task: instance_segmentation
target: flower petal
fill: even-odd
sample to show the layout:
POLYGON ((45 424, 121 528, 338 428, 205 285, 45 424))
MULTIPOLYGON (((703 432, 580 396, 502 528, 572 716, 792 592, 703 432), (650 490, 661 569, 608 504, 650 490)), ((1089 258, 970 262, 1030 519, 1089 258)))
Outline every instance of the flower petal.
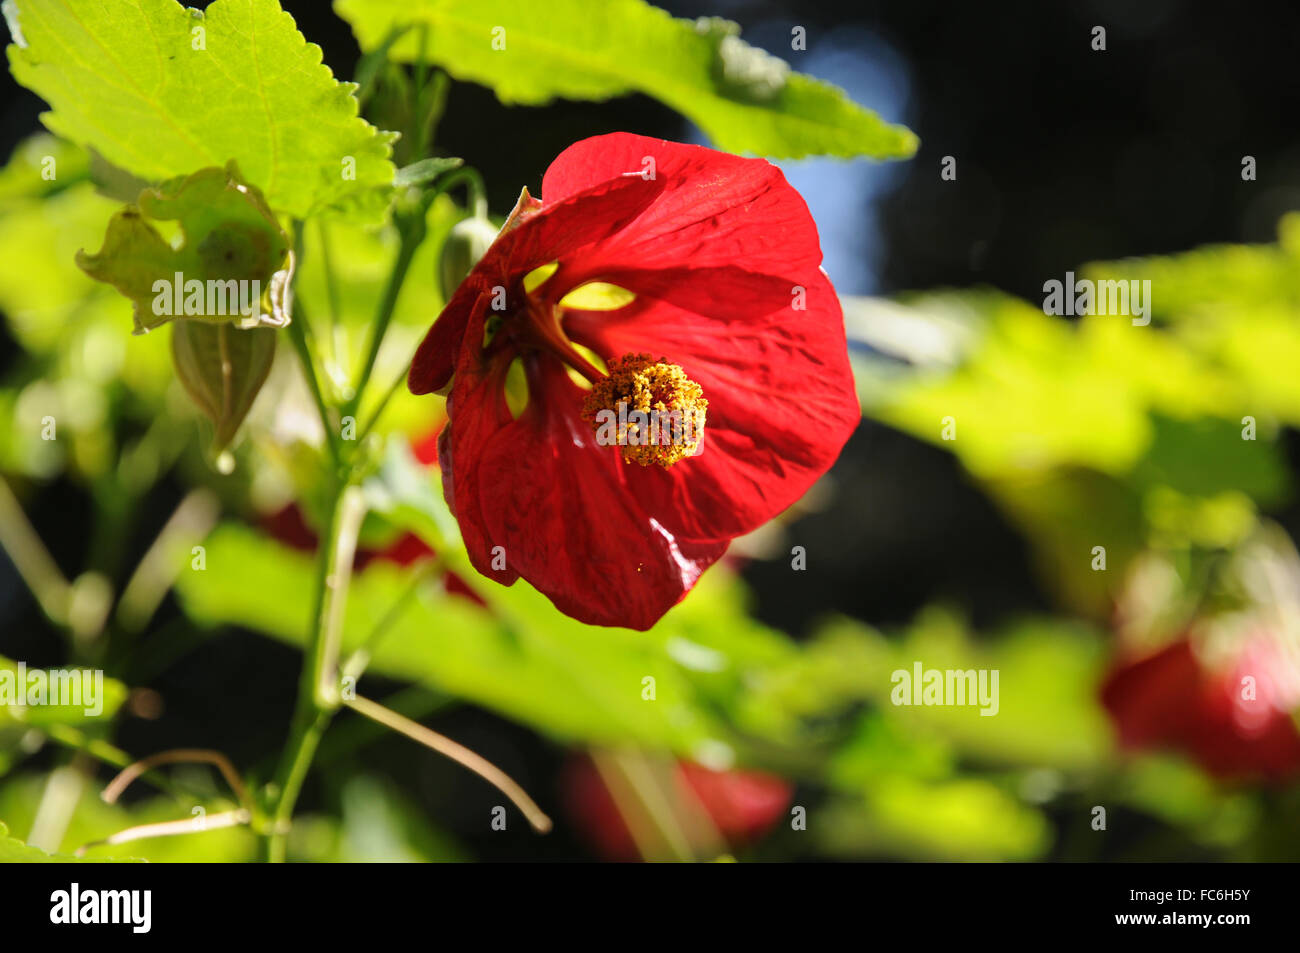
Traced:
MULTIPOLYGON (((481 488, 477 482, 484 450, 513 419, 505 395, 505 377, 509 363, 508 355, 500 355, 491 363, 483 360, 480 347, 460 349, 451 393, 447 400, 448 423, 439 437, 437 455, 443 478, 444 497, 456 518, 471 562, 480 574, 509 586, 519 577, 506 561, 504 569, 493 568, 493 546, 504 543, 491 541, 479 502, 481 488)), ((469 320, 465 334, 482 336, 485 319, 484 311, 476 311, 469 320)))
POLYGON ((762 159, 744 158, 711 149, 622 133, 584 139, 565 150, 549 167, 543 179, 543 200, 546 205, 572 198, 600 183, 622 178, 663 186, 635 221, 594 251, 590 264, 623 264, 643 268, 740 264, 757 272, 782 273, 820 265, 822 256, 815 224, 802 197, 789 185, 780 169, 762 159), (645 181, 639 173, 652 169, 655 179, 645 181))
POLYGON ((455 443, 451 463, 455 513, 462 526, 474 524, 464 535, 477 568, 493 579, 503 574, 489 571, 491 547, 503 546, 510 577, 523 576, 567 615, 592 624, 648 629, 692 588, 701 573, 724 553, 728 541, 695 541, 675 536, 645 508, 632 490, 627 467, 618 456, 596 445, 594 432, 577 415, 583 392, 568 378, 560 364, 549 359, 534 359, 529 369, 530 401, 520 417, 485 435, 477 384, 462 384, 459 371, 453 402, 464 385, 469 402, 464 406, 453 404, 455 443), (460 437, 461 427, 475 430, 476 437, 460 437))
POLYGON ((531 270, 606 241, 638 216, 662 189, 662 183, 645 183, 636 178, 603 182, 577 195, 538 210, 525 210, 516 215, 513 226, 502 232, 452 296, 416 352, 408 377, 408 387, 414 395, 444 391, 450 379, 454 356, 464 338, 465 328, 474 310, 489 307, 499 287, 508 297, 523 294, 519 282, 531 270))
MULTIPOLYGON (((615 312, 570 312, 564 326, 571 338, 610 360, 627 352, 666 357, 700 385, 709 404, 701 452, 668 468, 639 468, 627 478, 644 507, 674 532, 693 539, 723 539, 751 532, 795 502, 835 461, 860 419, 838 299, 828 279, 817 269, 802 277, 806 310, 793 310, 790 280, 753 274, 735 267, 611 273, 608 279, 638 293, 634 304, 615 312)), ((600 452, 617 458, 617 448, 600 448, 600 452)))

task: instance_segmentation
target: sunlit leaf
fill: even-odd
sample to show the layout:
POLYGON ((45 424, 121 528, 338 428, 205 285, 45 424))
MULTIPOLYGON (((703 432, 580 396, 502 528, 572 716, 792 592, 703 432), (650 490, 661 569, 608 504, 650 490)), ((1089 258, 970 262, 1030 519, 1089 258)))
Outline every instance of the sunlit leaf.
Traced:
POLYGON ((56 669, 55 681, 50 681, 50 669, 38 669, 34 666, 20 666, 16 661, 0 656, 0 726, 21 725, 37 728, 50 725, 82 726, 91 723, 110 720, 127 697, 128 690, 122 683, 89 669, 56 669), (20 691, 24 698, 30 698, 29 689, 23 686, 32 684, 32 679, 39 679, 50 685, 48 697, 40 704, 8 704, 7 694, 20 691), (75 693, 70 697, 77 702, 53 704, 55 690, 75 693))
POLYGON ((413 24, 392 46, 391 57, 411 62, 423 47, 429 59, 447 69, 454 78, 490 85, 504 103, 539 105, 560 98, 603 100, 637 91, 660 100, 694 121, 721 149, 790 159, 815 154, 905 159, 916 150, 916 137, 905 128, 886 123, 874 113, 852 102, 841 89, 792 71, 785 62, 740 40, 738 26, 720 19, 680 20, 640 0, 551 0, 543 10, 525 0, 336 0, 335 10, 351 24, 364 51, 386 43, 394 27, 413 24))
MULTIPOLYGON (((415 598, 407 598, 409 571, 377 560, 352 579, 343 629, 345 651, 362 643, 383 619, 389 626, 373 652, 371 671, 413 681, 501 712, 561 740, 644 744, 708 758, 729 757, 726 735, 697 683, 698 650, 692 655, 682 643, 693 643, 721 657, 724 670, 702 676, 741 679, 763 654, 780 656, 783 644, 777 635, 746 634, 745 626, 732 624, 730 638, 718 620, 667 617, 652 633, 586 626, 555 613, 543 597, 522 582, 508 589, 483 581, 493 611, 431 585, 418 588, 415 598), (654 701, 643 698, 647 676, 654 679, 654 701)), ((204 624, 239 624, 301 646, 308 628, 315 567, 310 555, 286 549, 244 528, 227 524, 206 543, 208 572, 184 574, 177 584, 187 613, 204 624)), ((724 596, 713 611, 732 622, 724 596)))
POLYGON ((900 777, 893 777, 871 786, 860 803, 836 799, 815 820, 819 845, 828 854, 848 857, 899 856, 914 859, 966 861, 1031 860, 1039 856, 1050 844, 1049 826, 1041 813, 1020 803, 998 787, 981 779, 966 778, 933 785, 900 777))
POLYGON ((202 12, 169 0, 106 5, 95 0, 7 0, 4 8, 14 42, 7 50, 13 76, 52 105, 42 118, 48 128, 68 140, 96 150, 109 162, 148 181, 164 180, 235 160, 276 211, 301 218, 330 207, 361 205, 366 216, 376 217, 386 202, 394 170, 388 158, 391 138, 360 119, 352 85, 338 82, 322 63, 320 47, 307 42, 275 0, 216 0, 202 12))
POLYGON ((463 163, 463 159, 451 157, 434 157, 424 159, 403 167, 395 172, 394 185, 401 187, 406 187, 424 184, 432 181, 444 173, 460 167, 463 163))
POLYGON ((874 654, 861 653, 860 691, 883 708, 888 717, 938 736, 963 754, 995 764, 1081 769, 1100 765, 1111 751, 1110 729, 1095 694, 1106 657, 1103 641, 1085 627, 1055 620, 1029 620, 977 644, 955 619, 934 611, 913 622, 899 642, 887 641, 861 624, 839 619, 818 635, 820 639, 875 644, 874 654), (894 705, 895 671, 911 674, 919 661, 925 670, 989 672, 986 684, 991 690, 993 673, 997 673, 995 704, 894 705))

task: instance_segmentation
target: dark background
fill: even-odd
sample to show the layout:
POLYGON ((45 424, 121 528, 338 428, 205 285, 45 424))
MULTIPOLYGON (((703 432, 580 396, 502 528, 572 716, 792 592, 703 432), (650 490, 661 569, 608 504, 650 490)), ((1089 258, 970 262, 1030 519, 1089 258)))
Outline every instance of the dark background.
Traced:
MULTIPOLYGON (((842 198, 872 228, 873 286, 879 293, 988 284, 1034 300, 1045 281, 1089 260, 1178 251, 1209 242, 1270 241, 1281 213, 1300 206, 1300 152, 1294 126, 1300 111, 1300 16, 1290 4, 1200 4, 1158 0, 1056 3, 1028 0, 987 5, 935 0, 849 3, 680 0, 660 4, 680 16, 722 15, 740 22, 747 38, 817 75, 787 44, 791 24, 806 27, 810 54, 834 38, 870 36, 872 50, 888 49, 908 88, 901 102, 853 91, 858 100, 916 131, 922 144, 913 161, 879 168, 880 187, 842 198), (957 157, 958 181, 940 180, 940 158, 957 157), (1243 155, 1258 159, 1258 182, 1240 180, 1243 155), (1092 26, 1107 27, 1107 51, 1090 49, 1092 26)), ((828 509, 805 518, 791 530, 817 562, 793 587, 785 562, 748 566, 762 618, 799 637, 821 612, 844 610, 876 625, 904 621, 930 601, 962 605, 979 626, 1046 605, 1030 573, 1023 543, 961 473, 951 456, 868 420, 851 441, 833 475, 840 488, 828 509)), ((126 720, 118 743, 135 754, 179 746, 224 749, 239 766, 271 765, 286 732, 299 655, 251 635, 229 631, 161 669, 148 681, 168 703, 160 721, 126 720)), ((524 183, 535 189, 549 160, 576 139, 617 129, 681 139, 692 135, 678 115, 646 97, 503 111, 486 88, 455 84, 437 136, 438 148, 478 166, 488 182, 493 213, 507 212, 524 183)), ((396 738, 367 747, 357 760, 391 777, 480 858, 552 859, 587 856, 563 824, 553 836, 525 842, 485 832, 479 807, 487 786, 463 770, 434 757, 411 757, 408 743, 396 738)), ((475 708, 462 707, 436 718, 435 726, 500 764, 557 814, 556 770, 563 753, 520 727, 475 708)), ((0 558, 0 652, 39 664, 57 664, 58 643, 6 559, 0 558)), ((30 497, 28 514, 69 575, 85 565, 87 502, 77 487, 56 482, 30 497)), ((350 76, 359 53, 346 25, 318 0, 283 2, 340 78, 350 76)), ((36 129, 41 102, 0 74, 0 155, 36 129)), ((171 486, 133 537, 120 540, 118 566, 131 567, 180 497, 171 486)), ((338 794, 312 775, 300 809, 326 805, 338 794)), ((0 372, 10 365, 16 345, 0 330, 0 372)), ((169 602, 155 624, 178 616, 169 602)))

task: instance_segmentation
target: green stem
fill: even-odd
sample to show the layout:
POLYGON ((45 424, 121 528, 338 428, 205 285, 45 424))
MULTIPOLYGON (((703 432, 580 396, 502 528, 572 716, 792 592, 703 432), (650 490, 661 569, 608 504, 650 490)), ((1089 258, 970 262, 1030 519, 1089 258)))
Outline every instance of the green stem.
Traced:
POLYGON ((437 71, 430 82, 417 89, 415 97, 416 102, 417 144, 416 156, 424 157, 430 154, 437 127, 444 113, 451 81, 445 72, 437 71))
POLYGON ((462 183, 466 184, 468 203, 474 217, 487 219, 488 213, 486 186, 480 173, 472 167, 463 166, 446 174, 436 182, 436 194, 441 194, 449 191, 457 185, 462 183))
POLYGON ((406 383, 409 369, 409 361, 408 366, 404 367, 389 386, 370 418, 359 434, 357 439, 358 445, 361 445, 379 422, 386 409, 402 385, 406 383))
POLYGON ((412 573, 410 582, 366 638, 344 661, 341 668, 341 677, 359 679, 368 665, 378 645, 391 628, 406 610, 422 584, 443 572, 445 565, 445 558, 438 556, 426 561, 412 573))
POLYGON ((271 862, 284 862, 287 848, 287 835, 295 804, 321 738, 338 707, 337 664, 344 610, 364 505, 359 487, 341 487, 336 493, 325 538, 329 543, 322 549, 317 584, 313 629, 307 646, 307 656, 300 681, 292 730, 273 787, 270 828, 265 845, 265 859, 271 862))
MULTIPOLYGON (((427 81, 429 66, 427 54, 428 36, 428 25, 422 22, 419 26, 419 53, 415 68, 415 87, 418 95, 424 88, 427 81)), ((417 157, 423 155, 422 149, 417 152, 417 157)))
POLYGON ((328 353, 332 364, 337 360, 336 347, 337 334, 341 321, 341 310, 337 282, 325 220, 321 218, 316 221, 321 248, 321 257, 325 278, 327 295, 329 306, 330 328, 328 353))
POLYGON ((288 326, 289 334, 303 371, 304 376, 314 399, 325 433, 325 441, 333 462, 337 467, 342 459, 339 444, 340 435, 337 433, 317 377, 310 347, 305 330, 307 317, 299 302, 294 305, 297 313, 288 326))
MULTIPOLYGON (((413 256, 426 234, 425 214, 435 199, 459 184, 466 184, 469 203, 476 217, 487 218, 488 210, 485 184, 479 172, 471 167, 462 167, 442 176, 422 197, 417 207, 418 212, 410 217, 407 224, 401 226, 402 239, 398 257, 381 302, 367 358, 354 394, 344 413, 354 415, 362 397, 362 392, 369 381, 379 349, 391 318, 402 283, 413 256)), ((388 388, 357 440, 358 446, 371 431, 406 378, 407 369, 405 366, 388 388)))
POLYGON ((410 216, 403 221, 399 216, 400 243, 397 257, 378 306, 367 353, 353 394, 345 405, 344 416, 355 416, 372 373, 381 346, 394 313, 396 304, 412 260, 426 233, 425 215, 428 205, 421 201, 410 216))
MULTIPOLYGON (((42 727, 41 731, 51 740, 65 747, 91 756, 109 766, 121 770, 136 761, 124 751, 103 740, 91 737, 76 729, 65 725, 51 724, 42 727)), ((146 781, 165 793, 171 795, 179 802, 202 800, 203 795, 186 791, 153 770, 141 775, 141 780, 146 781)))

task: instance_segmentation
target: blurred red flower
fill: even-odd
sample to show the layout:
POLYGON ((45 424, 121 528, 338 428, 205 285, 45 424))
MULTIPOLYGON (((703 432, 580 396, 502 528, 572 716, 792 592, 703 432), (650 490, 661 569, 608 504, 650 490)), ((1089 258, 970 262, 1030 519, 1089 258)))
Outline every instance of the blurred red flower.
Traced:
POLYGON ((1117 727, 1121 746, 1139 749, 1163 748, 1180 751, 1197 760, 1210 774, 1227 779, 1257 779, 1284 780, 1300 773, 1300 735, 1289 712, 1296 704, 1281 660, 1272 650, 1268 638, 1249 638, 1230 664, 1214 667, 1201 660, 1189 639, 1183 637, 1155 653, 1117 665, 1103 684, 1101 698, 1117 727))
POLYGON ((477 571, 508 586, 522 575, 566 614, 590 623, 647 629, 684 596, 734 537, 752 531, 795 502, 835 460, 860 418, 838 299, 822 269, 817 231, 805 203, 773 165, 704 148, 615 133, 578 142, 556 158, 544 176, 541 202, 524 193, 496 240, 449 301, 414 358, 408 384, 413 393, 448 392, 448 424, 438 445, 445 491, 477 571), (697 416, 704 424, 695 444, 675 440, 636 446, 637 427, 619 431, 617 446, 598 431, 601 411, 615 412, 620 402, 629 408, 697 416), (507 398, 516 381, 527 381, 527 405, 507 398))
MULTIPOLYGON (((694 798, 731 849, 758 841, 785 815, 793 794, 793 785, 780 777, 756 771, 715 771, 688 761, 676 763, 674 776, 679 796, 694 798)), ((577 825, 598 853, 607 860, 621 862, 639 860, 640 856, 636 843, 614 799, 590 758, 578 755, 567 763, 563 777, 566 803, 577 825)), ((691 844, 699 850, 703 845, 691 844)))

